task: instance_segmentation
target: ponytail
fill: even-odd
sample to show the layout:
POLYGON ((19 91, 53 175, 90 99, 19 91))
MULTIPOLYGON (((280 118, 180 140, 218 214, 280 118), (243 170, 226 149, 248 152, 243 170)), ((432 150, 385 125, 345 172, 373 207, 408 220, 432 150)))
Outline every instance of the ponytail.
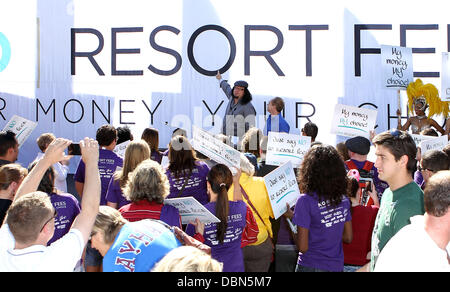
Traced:
POLYGON ((218 196, 216 204, 216 215, 220 221, 217 225, 217 237, 220 243, 223 243, 228 225, 227 223, 228 219, 229 207, 228 194, 227 189, 225 183, 221 183, 219 187, 219 191, 217 192, 218 196))

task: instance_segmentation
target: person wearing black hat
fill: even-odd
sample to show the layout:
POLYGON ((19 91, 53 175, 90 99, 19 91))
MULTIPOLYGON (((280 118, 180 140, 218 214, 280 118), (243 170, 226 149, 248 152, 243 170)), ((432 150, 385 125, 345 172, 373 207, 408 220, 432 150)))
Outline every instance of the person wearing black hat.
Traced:
POLYGON ((223 120, 222 133, 227 136, 238 137, 240 141, 242 137, 251 127, 256 125, 256 111, 251 102, 252 96, 248 89, 248 82, 241 80, 235 82, 233 89, 226 80, 222 80, 222 76, 218 70, 216 77, 219 80, 220 86, 229 100, 223 120))
MULTIPOLYGON (((371 178, 375 187, 377 191, 379 200, 381 200, 381 196, 385 190, 388 186, 385 182, 381 181, 378 177, 378 173, 377 169, 371 161, 367 160, 367 157, 370 150, 370 141, 366 138, 361 136, 357 136, 346 140, 345 145, 347 148, 350 159, 344 162, 347 170, 356 169, 360 172, 361 176, 367 178, 371 178)), ((363 202, 369 205, 372 203, 369 199, 369 202, 363 202)))

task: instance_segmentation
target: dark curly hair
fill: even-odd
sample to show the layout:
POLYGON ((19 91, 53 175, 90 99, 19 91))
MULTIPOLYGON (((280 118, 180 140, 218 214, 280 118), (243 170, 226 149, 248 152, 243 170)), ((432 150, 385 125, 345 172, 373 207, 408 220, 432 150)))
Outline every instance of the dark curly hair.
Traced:
POLYGON ((336 149, 329 145, 318 145, 312 147, 306 154, 300 167, 298 176, 299 188, 301 192, 311 195, 315 192, 317 195, 320 201, 328 201, 327 203, 333 207, 338 206, 341 202, 343 197, 347 191, 348 181, 344 164, 336 149))

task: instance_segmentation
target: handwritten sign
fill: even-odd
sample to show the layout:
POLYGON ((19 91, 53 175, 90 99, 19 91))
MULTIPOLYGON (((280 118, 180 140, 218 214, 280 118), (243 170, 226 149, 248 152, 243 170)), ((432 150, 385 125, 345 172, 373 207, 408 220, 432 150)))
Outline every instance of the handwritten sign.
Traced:
POLYGON ((424 141, 436 138, 433 136, 420 135, 414 134, 410 134, 414 141, 416 145, 416 147, 420 147, 421 142, 424 141))
POLYGON ((181 217, 182 224, 187 224, 190 222, 194 222, 197 217, 201 222, 207 224, 220 222, 220 220, 215 216, 207 209, 193 197, 183 197, 181 198, 164 199, 164 204, 173 206, 173 207, 177 208, 181 217))
POLYGON ((290 161, 292 162, 292 166, 296 167, 300 166, 304 156, 309 149, 311 144, 311 137, 307 136, 303 136, 291 134, 274 132, 269 132, 268 135, 267 151, 266 156, 266 164, 278 166, 290 161))
POLYGON ((381 45, 381 50, 382 74, 382 86, 389 89, 406 90, 409 83, 414 81, 413 76, 412 53, 412 48, 401 47, 381 45))
POLYGON ((331 133, 333 134, 351 137, 362 136, 368 138, 370 137, 370 131, 374 129, 376 123, 377 111, 369 109, 356 107, 345 105, 337 104, 335 107, 334 116, 332 122, 331 133))
POLYGON ((450 56, 448 52, 444 52, 443 54, 442 52, 442 60, 441 81, 441 97, 443 101, 450 101, 450 56))
POLYGON ((28 138, 37 125, 37 123, 16 115, 14 115, 4 128, 3 131, 7 131, 8 130, 14 132, 20 148, 23 144, 28 138))
POLYGON ((240 152, 216 138, 210 133, 199 128, 193 125, 193 133, 192 146, 198 151, 215 161, 232 167, 240 168, 240 152))
POLYGON ((114 153, 123 159, 124 159, 125 155, 125 152, 128 145, 131 141, 129 140, 126 141, 121 143, 117 145, 116 146, 113 151, 114 153))
POLYGON ((270 201, 275 219, 277 219, 283 214, 287 211, 286 203, 288 203, 291 207, 296 204, 297 200, 300 195, 300 193, 297 182, 292 163, 290 161, 280 166, 265 176, 264 177, 265 184, 268 192, 270 201))
POLYGON ((442 135, 440 137, 423 141, 420 143, 421 153, 423 156, 427 151, 434 150, 442 150, 448 143, 448 135, 442 135))

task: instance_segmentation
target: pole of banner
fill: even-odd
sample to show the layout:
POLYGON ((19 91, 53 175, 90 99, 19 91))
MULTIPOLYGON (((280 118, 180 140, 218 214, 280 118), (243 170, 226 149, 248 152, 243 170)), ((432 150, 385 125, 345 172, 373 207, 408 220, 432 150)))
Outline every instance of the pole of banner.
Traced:
MULTIPOLYGON (((399 109, 401 113, 401 91, 399 88, 397 91, 397 99, 398 111, 399 109)), ((398 122, 401 126, 401 115, 402 114, 398 115, 398 122)))

